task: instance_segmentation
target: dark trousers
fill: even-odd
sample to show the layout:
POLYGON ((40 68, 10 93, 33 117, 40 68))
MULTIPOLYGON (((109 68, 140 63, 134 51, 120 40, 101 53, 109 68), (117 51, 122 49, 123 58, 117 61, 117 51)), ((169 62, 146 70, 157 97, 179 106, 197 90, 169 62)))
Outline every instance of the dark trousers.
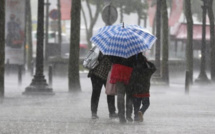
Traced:
POLYGON ((131 117, 132 111, 132 95, 129 91, 127 87, 124 83, 120 82, 118 82, 116 83, 117 91, 117 100, 118 114, 120 119, 124 119, 125 117, 125 110, 126 112, 126 117, 129 117, 127 118, 131 117), (126 103, 125 100, 125 95, 126 97, 126 103), (125 108, 125 104, 126 106, 126 111, 125 108))
MULTIPOLYGON (((105 87, 106 83, 106 80, 101 79, 101 78, 94 75, 91 76, 92 87, 93 89, 92 88, 91 104, 91 108, 92 114, 97 114, 98 105, 101 92, 103 84, 105 87)), ((113 95, 107 95, 107 100, 109 112, 111 114, 115 113, 116 110, 115 105, 115 96, 113 95)))
POLYGON ((138 111, 141 111, 144 115, 145 112, 148 108, 150 104, 150 100, 149 97, 145 97, 141 98, 133 97, 134 112, 135 118, 138 118, 138 111), (142 102, 142 107, 141 105, 142 102))

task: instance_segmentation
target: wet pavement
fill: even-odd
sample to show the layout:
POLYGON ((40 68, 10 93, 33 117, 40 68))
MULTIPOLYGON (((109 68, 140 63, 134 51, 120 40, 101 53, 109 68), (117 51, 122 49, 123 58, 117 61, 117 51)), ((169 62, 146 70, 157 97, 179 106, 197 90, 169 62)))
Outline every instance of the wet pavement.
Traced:
POLYGON ((81 73, 81 81, 82 93, 68 93, 68 82, 66 77, 53 77, 53 90, 56 94, 52 96, 30 96, 22 95, 26 88, 30 83, 33 78, 26 73, 23 77, 22 85, 19 87, 17 76, 11 74, 6 76, 5 85, 5 98, 0 100, 0 134, 142 134, 140 133, 149 134, 213 134, 215 131, 215 90, 214 85, 202 86, 195 84, 190 88, 189 94, 185 94, 184 81, 184 76, 182 75, 178 77, 171 78, 170 85, 169 87, 153 85, 151 87, 151 96, 150 98, 151 104, 144 116, 144 122, 142 123, 133 122, 133 123, 120 124, 117 119, 109 119, 105 92, 102 89, 98 110, 99 120, 92 120, 90 110, 91 84, 89 78, 87 78, 86 73, 81 73))

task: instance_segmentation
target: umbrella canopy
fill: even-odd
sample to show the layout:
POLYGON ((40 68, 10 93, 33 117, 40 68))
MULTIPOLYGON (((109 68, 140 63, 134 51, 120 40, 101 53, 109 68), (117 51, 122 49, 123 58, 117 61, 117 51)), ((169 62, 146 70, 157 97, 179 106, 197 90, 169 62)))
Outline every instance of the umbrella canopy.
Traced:
POLYGON ((156 40, 156 37, 149 32, 144 28, 140 26, 136 25, 130 25, 119 24, 115 25, 109 26, 102 27, 104 28, 99 29, 98 33, 91 38, 91 42, 98 46, 98 47, 104 55, 118 56, 119 57, 127 58, 132 56, 143 51, 150 49, 156 40))

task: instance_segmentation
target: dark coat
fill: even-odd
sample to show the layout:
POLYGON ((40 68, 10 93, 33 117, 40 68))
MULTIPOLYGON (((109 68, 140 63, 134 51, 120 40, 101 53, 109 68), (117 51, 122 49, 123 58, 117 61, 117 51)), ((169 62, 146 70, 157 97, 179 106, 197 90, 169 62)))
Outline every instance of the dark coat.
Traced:
POLYGON ((135 55, 128 58, 124 58, 115 56, 109 56, 110 59, 113 64, 119 64, 130 67, 133 67, 134 63, 135 65, 136 60, 135 55))
POLYGON ((129 84, 132 92, 132 94, 145 94, 149 93, 150 87, 150 80, 152 75, 156 70, 155 65, 152 63, 148 61, 144 62, 144 64, 137 64, 136 67, 134 67, 131 77, 130 82, 129 84))

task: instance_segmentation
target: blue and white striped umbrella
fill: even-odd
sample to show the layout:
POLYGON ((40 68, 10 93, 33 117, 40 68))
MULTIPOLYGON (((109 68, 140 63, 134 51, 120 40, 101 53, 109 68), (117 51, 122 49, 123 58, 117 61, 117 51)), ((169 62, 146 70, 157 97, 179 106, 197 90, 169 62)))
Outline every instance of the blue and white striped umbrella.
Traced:
POLYGON ((149 32, 144 28, 140 26, 136 25, 132 25, 116 24, 118 25, 106 26, 104 27, 99 29, 98 33, 91 38, 91 42, 98 46, 98 47, 104 55, 118 56, 119 57, 128 58, 136 54, 144 51, 150 49, 156 40, 156 37, 149 32))

